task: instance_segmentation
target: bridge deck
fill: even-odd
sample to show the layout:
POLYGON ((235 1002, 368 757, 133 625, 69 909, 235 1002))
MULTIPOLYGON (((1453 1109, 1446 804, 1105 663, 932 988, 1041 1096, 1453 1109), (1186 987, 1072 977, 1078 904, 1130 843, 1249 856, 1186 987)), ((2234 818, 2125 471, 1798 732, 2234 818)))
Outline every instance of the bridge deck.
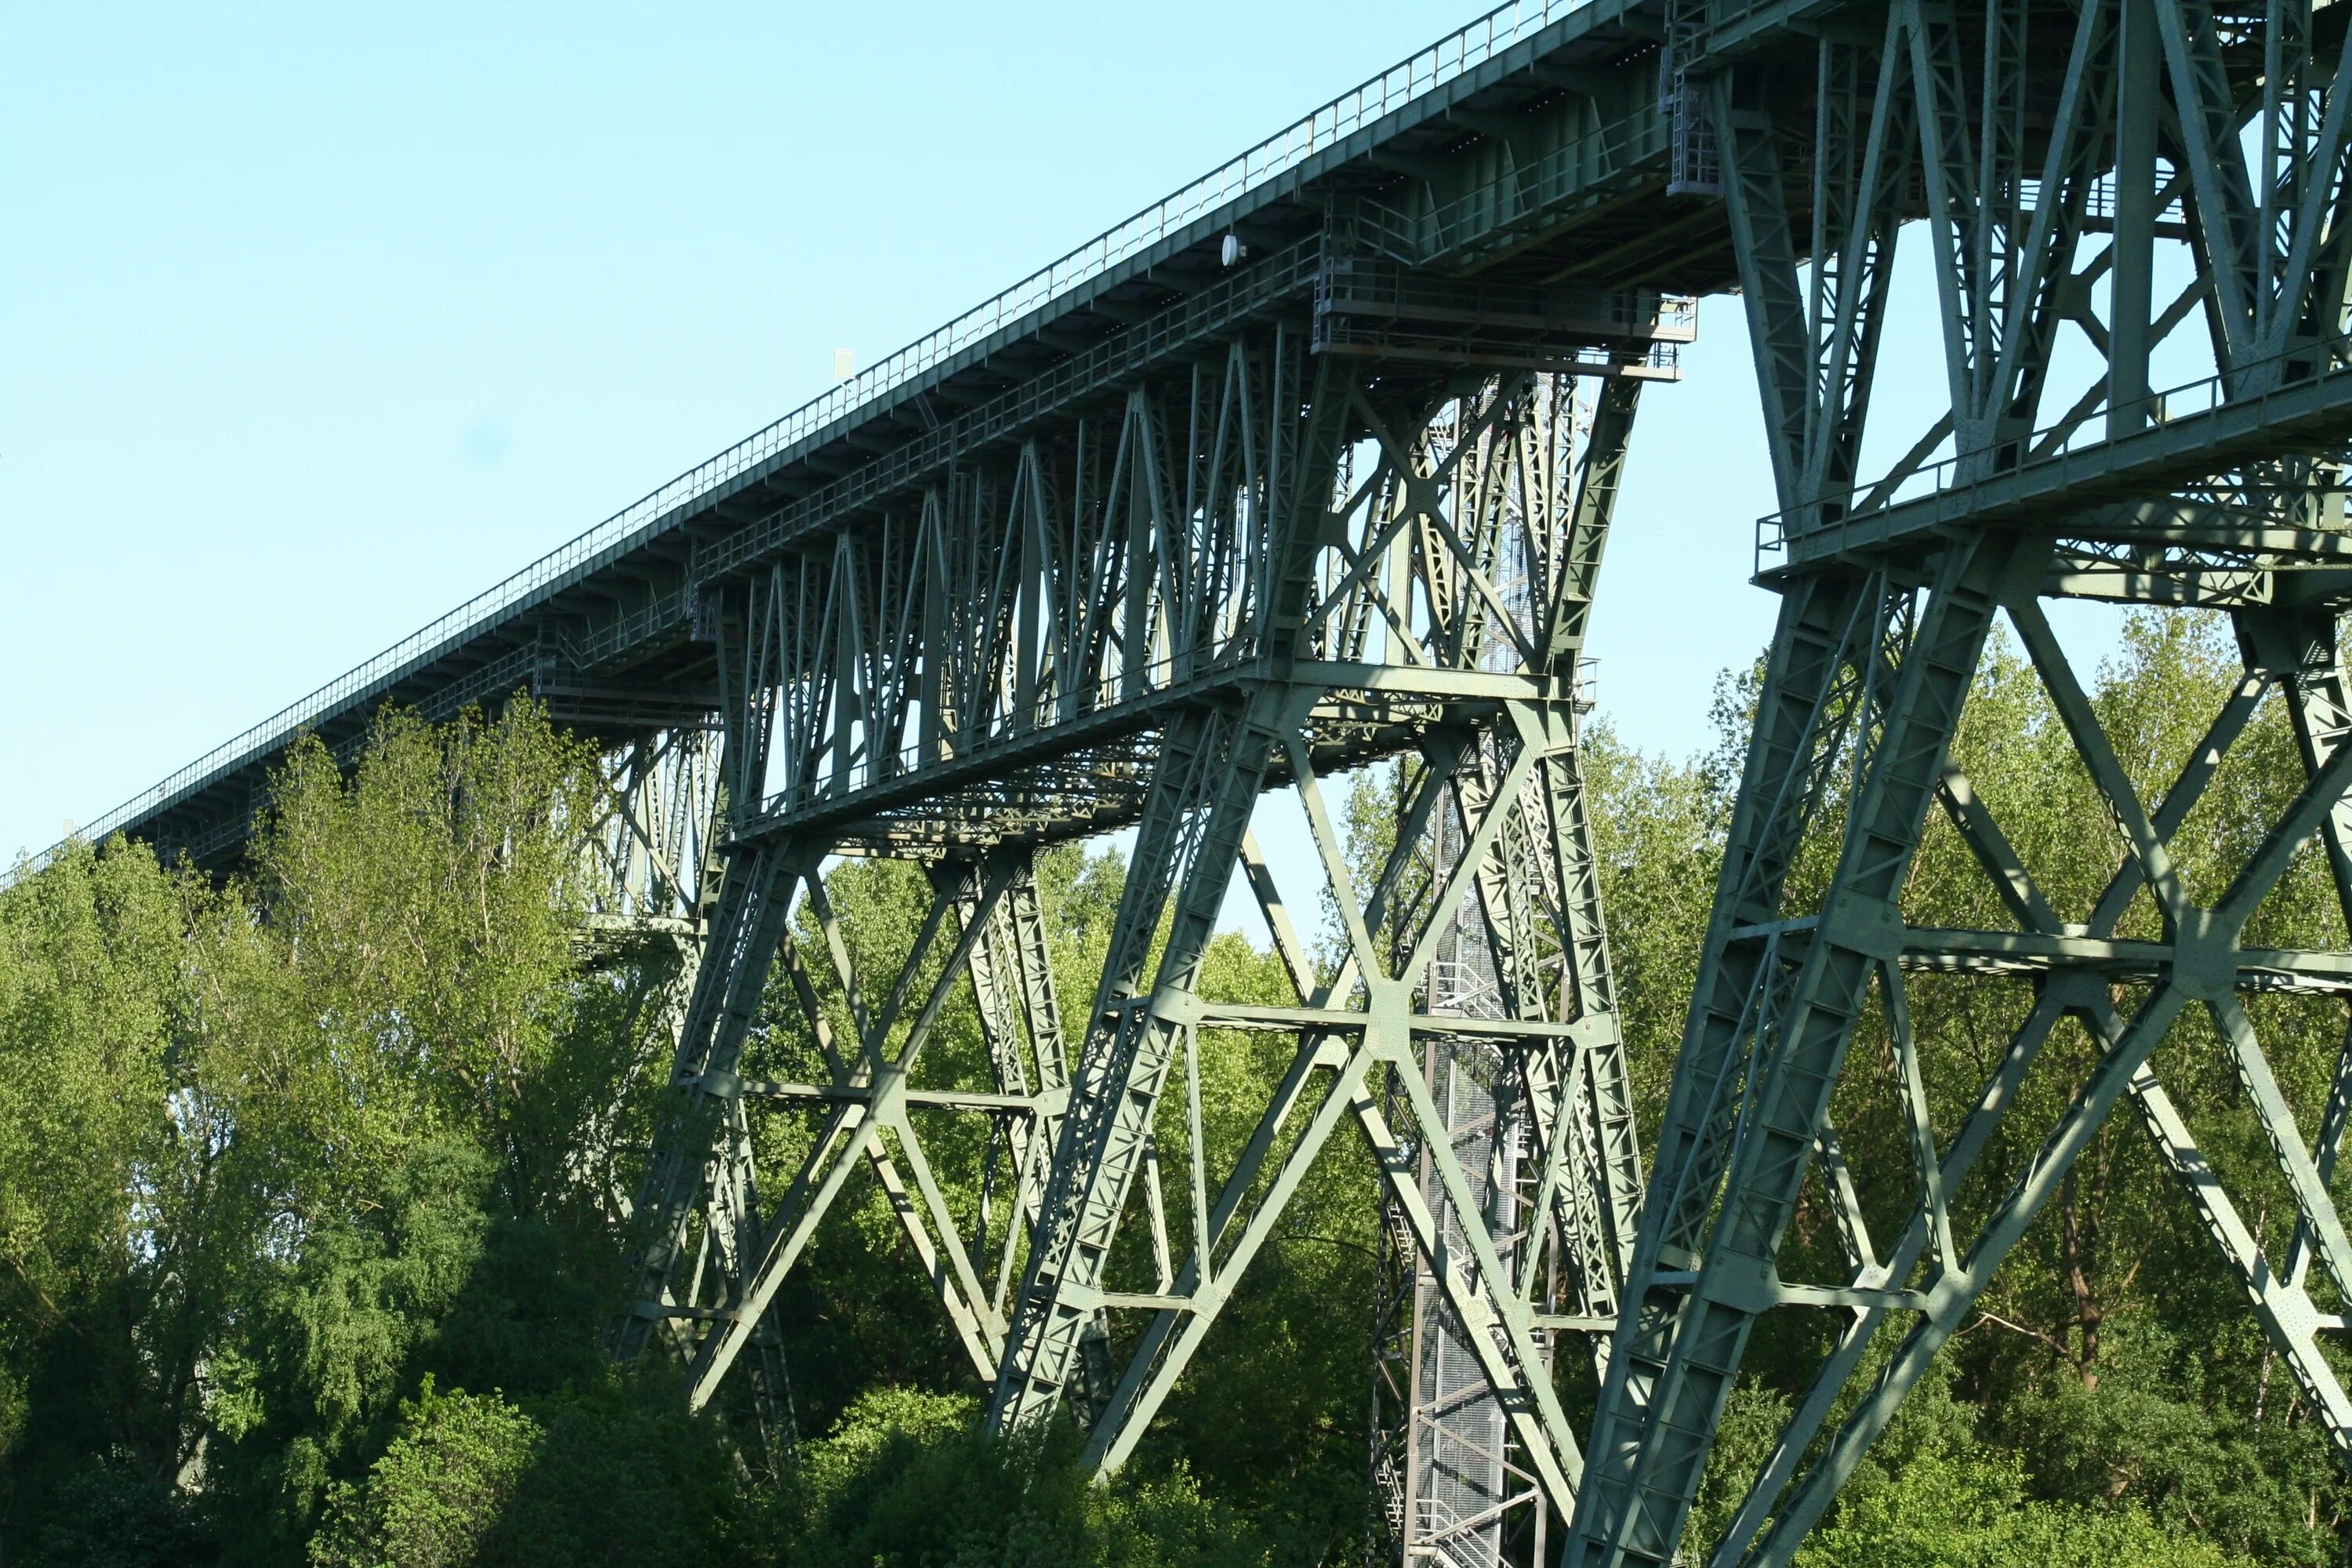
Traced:
POLYGON ((1253 312, 1304 311, 1313 280, 1301 248, 1344 211, 1382 248, 1457 274, 1702 291, 1730 280, 1719 203, 1665 195, 1664 124, 1655 101, 1663 0, 1521 0, 1483 16, 941 328, 673 480, 381 654, 189 764, 90 825, 91 837, 129 833, 217 866, 237 855, 268 771, 305 730, 341 750, 355 746, 380 705, 408 704, 434 716, 529 686, 567 721, 608 739, 704 719, 715 703, 710 650, 690 636, 697 579, 877 501, 877 474, 909 478, 947 451, 940 431, 978 407, 998 435, 1052 412, 1135 360, 1182 353, 1188 338, 1253 312), (1221 252, 1228 233, 1245 243, 1248 255, 1229 268, 1221 252))

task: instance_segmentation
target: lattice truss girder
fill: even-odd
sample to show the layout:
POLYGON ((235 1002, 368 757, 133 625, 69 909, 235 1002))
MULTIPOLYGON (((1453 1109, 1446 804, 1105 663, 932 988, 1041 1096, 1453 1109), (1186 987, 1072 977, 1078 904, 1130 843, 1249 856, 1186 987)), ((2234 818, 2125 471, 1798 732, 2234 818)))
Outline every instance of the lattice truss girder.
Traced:
POLYGON ((1759 565, 1783 598, 1605 1384, 1567 1562, 1672 1563, 1756 1321, 1774 1308, 1827 1313, 1826 1352, 1708 1561, 1785 1563, 2120 1100, 2132 1110, 2339 1451, 2352 1455, 2352 1407, 2317 1338, 2344 1326, 2343 1227, 2331 1190, 2348 1110, 2349 1051, 2324 1106, 2289 1104, 2255 1028, 2254 992, 2347 995, 2351 761, 2336 618, 2346 599, 2343 470, 2352 395, 2345 339, 2352 59, 2307 5, 2095 0, 2072 5, 1905 0, 1853 12, 1813 46, 1811 84, 1792 66, 1688 70, 1708 95, 1781 503, 1759 565), (2057 909, 1949 750, 1996 618, 2005 617, 2117 832, 2116 870, 2088 909, 2057 909), (2178 778, 2152 798, 2135 788, 2042 606, 2049 596, 2228 611, 2245 670, 2178 778), (1947 407, 1874 481, 1858 479, 1902 224, 1913 221, 1942 325, 1947 407), (2284 706, 2304 760, 2301 786, 2210 888, 2186 876, 2175 838, 2264 701, 2284 706), (2267 1236, 2242 1170, 2226 1184, 2164 1085, 2157 1046, 2198 1029, 2226 1057, 2271 1156, 2262 1193, 2294 1222, 2267 1236), (2016 1020, 2007 1051, 1958 1117, 1929 1106, 1912 1005, 1927 985, 1986 990, 1977 1006, 2016 1020), (1906 881, 1931 814, 1948 819, 2010 925, 1979 931, 1939 921, 1906 881), (1909 1161, 1895 1170, 1850 1166, 1831 1110, 1841 1088, 1879 1072, 1905 1127, 1909 1161), (2248 941, 2249 921, 2315 838, 2336 883, 2325 929, 2248 941), (2080 1030, 2089 1061, 2045 1116, 2021 1089, 2059 1030, 2080 1030), (2210 355, 2200 405, 2150 395, 2149 353, 2163 341, 2210 355), (1801 1206, 1830 1217, 1839 1257, 1826 1279, 1782 1277, 1801 1206), (1996 1184, 1979 1164, 1996 1134, 2039 1146, 2013 1181, 1996 1184), (2155 281, 2191 279, 2168 302, 2155 281))
MULTIPOLYGON (((758 832, 823 830, 833 842, 887 852, 979 848, 996 838, 1070 836, 1135 819, 1160 734, 1183 706, 1265 679, 1275 658, 1331 667, 1300 672, 1335 694, 1317 718, 1318 755, 1370 755, 1408 744, 1438 703, 1472 695, 1444 648, 1424 648, 1397 600, 1402 581, 1366 584, 1353 555, 1332 555, 1336 573, 1282 584, 1275 520, 1307 509, 1390 507, 1412 485, 1444 487, 1447 476, 1338 475, 1349 494, 1313 493, 1396 420, 1410 445, 1418 399, 1442 402, 1491 380, 1492 370, 1362 363, 1353 380, 1401 403, 1358 395, 1340 409, 1318 405, 1311 334, 1280 323, 1243 328, 1056 422, 959 460, 915 497, 796 542, 737 577, 707 586, 699 626, 763 687, 773 733, 758 832), (1318 419, 1348 426, 1349 452, 1335 460, 1318 419), (1394 667, 1456 676, 1419 685, 1394 667), (1308 645, 1276 646, 1311 622, 1308 645)), ((1583 605, 1564 599, 1559 617, 1524 635, 1546 642, 1581 637, 1583 605)), ((1649 333, 1689 335, 1664 304, 1645 296, 1649 333)), ((1456 591, 1495 599, 1490 565, 1474 563, 1456 591)), ((1432 548, 1468 552, 1469 540, 1438 538, 1432 548)), ((1385 567, 1391 536, 1365 570, 1385 567)))
POLYGON ((1517 1504, 1565 1510, 1580 1458, 1550 1373, 1554 1338, 1608 1329, 1642 1183, 1575 750, 1576 671, 1639 384, 1517 372, 1410 373, 1318 357, 1280 328, 1246 335, 1181 384, 1135 388, 1115 416, 929 494, 919 509, 767 570, 711 605, 727 706, 729 798, 766 802, 736 822, 678 1050, 673 1109, 640 1199, 639 1305, 618 1331, 625 1353, 667 1332, 689 1359, 698 1403, 749 1352, 773 1349, 775 1294, 861 1166, 880 1184, 973 1367, 996 1388, 992 1419, 1010 1426, 1076 1398, 1097 1466, 1121 1463, 1200 1344, 1321 1147, 1344 1121, 1370 1139, 1388 1193, 1507 1419, 1517 1504), (1138 836, 1103 976, 1065 1042, 1031 866, 1037 845, 1125 821, 1138 836), (934 897, 914 952, 895 974, 859 974, 820 874, 842 848, 922 858, 934 897), (1499 1185, 1454 1162, 1421 1058, 1427 1040, 1471 1041, 1495 1059, 1522 1173, 1499 1185), (1295 784, 1349 941, 1338 973, 1318 971, 1251 835, 1262 801, 1295 784), (1292 1065, 1249 1143, 1226 1169, 1202 1145, 1196 1091, 1199 1054, 1267 1031, 1297 1040, 1292 1065), (1198 994, 1201 959, 1235 878, 1246 882, 1298 993, 1287 1007, 1219 1005, 1198 994), (1358 890, 1321 783, 1337 768, 1399 757, 1411 783, 1396 854, 1358 890), (959 1214, 925 1152, 926 1116, 988 1117, 1012 1196, 959 1214), (757 1082, 743 1072, 763 983, 779 971, 827 1058, 824 1083, 757 1082), (1487 1018, 1430 1011, 1429 968, 1470 908, 1502 990, 1487 1018), (985 1081, 940 1082, 924 1049, 949 999, 968 985, 991 1047, 985 1081), (814 1128, 781 1195, 763 1205, 741 1127, 779 1106, 804 1112, 814 1128), (1459 847, 1449 876, 1408 898, 1439 821, 1459 847), (1118 1267, 1109 1265, 1130 1209, 1144 1230, 1118 1267))

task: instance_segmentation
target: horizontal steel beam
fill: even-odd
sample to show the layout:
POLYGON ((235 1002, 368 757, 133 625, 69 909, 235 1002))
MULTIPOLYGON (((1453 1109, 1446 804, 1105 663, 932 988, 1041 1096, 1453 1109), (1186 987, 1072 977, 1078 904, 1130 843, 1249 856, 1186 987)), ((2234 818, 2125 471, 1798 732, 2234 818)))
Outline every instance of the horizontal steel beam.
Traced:
POLYGON ((1896 552, 1916 552, 1927 541, 1967 537, 1990 529, 2026 530, 2063 538, 2074 519, 2099 508, 2225 472, 2235 466, 2352 440, 2352 370, 2347 368, 2222 405, 2109 439, 1871 510, 1775 535, 1776 520, 1767 520, 1757 580, 1773 584, 1796 572, 1834 562, 1862 562, 1896 552))

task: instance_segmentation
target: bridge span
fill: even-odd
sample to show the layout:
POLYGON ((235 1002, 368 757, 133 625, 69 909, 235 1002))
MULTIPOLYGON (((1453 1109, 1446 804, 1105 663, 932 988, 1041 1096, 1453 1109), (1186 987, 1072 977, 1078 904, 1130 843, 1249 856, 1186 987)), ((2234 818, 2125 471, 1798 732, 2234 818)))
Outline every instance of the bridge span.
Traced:
POLYGON ((1449 1563, 1669 1563, 1675 1557, 1752 1331, 1769 1311, 1806 1316, 1820 1362, 1710 1561, 1786 1563, 2110 1112, 2127 1100, 2281 1360, 2344 1451, 2352 1412, 2322 1338, 2343 1328, 2352 1255, 2330 1188, 2352 1108, 2352 1052, 2308 1132, 2270 1068, 2243 995, 2347 989, 2340 933, 2250 948, 2248 918, 2314 840, 2352 914, 2352 716, 2335 629, 2347 590, 2343 473, 2352 426, 2352 78, 2343 0, 1528 0, 1499 8, 688 474, 102 820, 212 867, 235 859, 273 762, 301 729, 348 750, 387 700, 435 714, 527 689, 608 749, 612 919, 667 923, 692 952, 668 1110, 635 1204, 637 1288, 614 1346, 683 1357, 696 1397, 782 1419, 776 1293, 857 1172, 881 1184, 1003 1429, 1073 1410, 1105 1470, 1129 1456, 1328 1140, 1352 1126, 1381 1169, 1387 1247, 1374 1464, 1395 1549, 1449 1563), (1780 601, 1692 1012, 1644 1172, 1577 756, 1582 643, 1635 414, 1696 329, 1692 297, 1738 289, 1781 509, 1759 529, 1757 576, 1780 601), (2116 826, 2115 874, 2095 909, 2058 911, 1948 750, 1996 618, 2022 644, 2116 826), (2052 597, 2231 616, 2246 667, 2185 773, 2155 799, 2134 789, 2042 607, 2052 597), (2188 890, 2167 845, 2263 703, 2290 715, 2306 783, 2209 902, 2188 890), (2193 1016, 2230 1057, 2269 1139, 2292 1227, 2250 1223, 2166 1094, 2154 1047, 2193 1016), (1108 962, 1089 996, 1055 995, 1031 865, 1039 847, 1120 826, 1137 835, 1108 962), (902 971, 858 973, 817 873, 844 852, 919 860, 934 902, 902 971), (1973 1104, 1930 1104, 1909 1016, 1922 985, 1980 994, 2015 1029, 1973 1104), (1213 1169, 1197 1116, 1199 1057, 1251 1032, 1291 1040, 1294 1061, 1239 1161, 1213 1169), (1922 430, 1872 427, 1891 299, 1916 287, 1940 320, 1945 414, 1922 430), (1291 1005, 1237 1007, 1200 994, 1201 956, 1235 879, 1252 890, 1297 989, 1291 1005), (2006 924, 1969 931, 1923 919, 1905 880, 1931 812, 1966 839, 2006 924), (1996 1184, 1978 1161, 2061 1025, 2095 1041, 2093 1066, 2032 1129, 2040 1153, 1996 1184), (1360 886, 1323 786, 1339 771, 1397 761, 1398 848, 1360 886), (945 1117, 981 1118, 1009 1173, 994 1207, 951 1213, 923 1149, 945 1117), (1832 1102, 1865 1073, 1895 1081, 1914 1157, 1899 1170, 1848 1167, 1832 1102), (1279 889, 1255 841, 1260 802, 1286 785, 1302 799, 1325 886, 1279 889), (824 1082, 761 1077, 757 1017, 799 1005, 826 1058, 824 1082), (988 1039, 986 1072, 959 1079, 923 1048, 951 994, 968 984, 988 1039), (1801 1205, 1834 1217, 1843 1264, 1803 1278, 1783 1244, 1801 1205), (1338 971, 1319 967, 1286 911, 1324 892, 1343 930, 1338 971), (806 1127, 787 1170, 758 1168, 768 1117, 806 1127), (2200 378, 2159 394, 2157 351, 2200 378))
POLYGON ((437 716, 526 685, 567 721, 614 742, 717 713, 720 679, 708 605, 711 594, 824 538, 912 506, 941 477, 1032 432, 1066 426, 1142 375, 1196 360, 1201 344, 1250 325, 1281 323, 1324 353, 1409 356, 1433 370, 1507 357, 1526 369, 1580 361, 1671 374, 1678 302, 1654 333, 1659 290, 1694 295, 1732 281, 1719 205, 1664 196, 1664 122, 1640 71, 1613 66, 1654 50, 1659 22, 1638 6, 1552 3, 1504 5, 674 479, 370 660, 165 778, 89 826, 89 837, 125 831, 215 866, 236 857, 270 768, 304 730, 338 747, 356 740, 386 700, 437 716), (1516 297, 1423 292, 1472 274, 1516 297), (1329 214, 1348 208, 1351 264, 1339 268, 1329 214), (1561 73, 1580 74, 1588 97, 1551 84, 1561 73))

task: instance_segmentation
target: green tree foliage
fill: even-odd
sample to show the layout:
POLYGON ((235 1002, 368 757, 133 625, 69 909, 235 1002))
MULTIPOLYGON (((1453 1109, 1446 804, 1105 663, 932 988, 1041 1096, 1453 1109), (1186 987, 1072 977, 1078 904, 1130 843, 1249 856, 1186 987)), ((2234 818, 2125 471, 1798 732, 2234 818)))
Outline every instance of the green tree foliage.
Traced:
POLYGON ((402 1404, 428 1374, 549 1398, 602 1374, 594 1342, 614 1251, 604 1192, 581 1180, 577 1131, 611 1115, 618 1074, 581 1070, 582 1060, 636 1061, 650 1019, 607 1003, 612 983, 580 969, 573 838, 595 808, 593 755, 520 702, 494 723, 474 714, 436 728, 388 713, 348 776, 313 742, 299 746, 278 779, 246 872, 221 888, 163 868, 140 846, 75 846, 0 891, 0 1548, 80 1561, 58 1529, 108 1512, 149 1522, 120 1533, 198 1528, 229 1562, 298 1563, 330 1489, 359 1482, 400 1426, 402 1404))
POLYGON ((121 1474, 166 1487, 188 1457, 187 1410, 199 1342, 188 1320, 214 1310, 217 1283, 200 1246, 219 1192, 195 1112, 173 1103, 173 1050, 184 1024, 186 914, 206 901, 194 883, 164 875, 146 850, 119 845, 103 855, 75 844, 43 872, 0 893, 0 1453, 11 1475, 38 1488, 59 1480, 64 1452, 119 1455, 121 1474))
POLYGON ((477 1562, 541 1447, 543 1432, 536 1422, 497 1394, 437 1394, 428 1375, 415 1399, 403 1402, 399 1431, 369 1469, 364 1484, 336 1487, 326 1518, 310 1543, 310 1561, 319 1568, 464 1568, 477 1562))
POLYGON ((396 1431, 359 1484, 338 1484, 309 1552, 313 1568, 553 1568, 579 1563, 674 1563, 727 1549, 737 1538, 742 1510, 730 1464, 708 1428, 686 1418, 676 1383, 665 1378, 607 1380, 585 1393, 570 1390, 519 1406, 500 1394, 438 1394, 428 1373, 416 1398, 403 1402, 396 1431))
MULTIPOLYGON (((593 755, 519 702, 437 727, 390 713, 351 766, 305 744, 282 770, 243 872, 220 886, 163 867, 137 845, 75 846, 0 889, 0 1564, 363 1568, 737 1559, 774 1564, 1299 1564, 1359 1561, 1366 1512, 1366 1415, 1379 1211, 1376 1172, 1345 1127, 1307 1177, 1120 1479, 1093 1486, 1068 1426, 1010 1446, 977 1435, 979 1384, 877 1185, 861 1173, 780 1297, 801 1443, 776 1456, 751 1438, 736 1380, 707 1415, 688 1417, 672 1367, 610 1368, 597 1341, 623 1287, 624 1209, 664 1092, 677 953, 583 947, 577 845, 602 808, 593 755)), ((1804 1564, 2315 1564, 2340 1560, 2347 1490, 2300 1394, 2255 1331, 2190 1211, 2126 1113, 2102 1134, 1801 1555, 1804 1564)), ((1640 755, 1596 722, 1584 748, 1612 944, 1646 1131, 1669 1087, 1738 770, 1753 673, 1723 683, 1714 750, 1686 762, 1640 755)), ((2119 854, 2115 830, 2029 667, 1998 644, 1979 680, 1954 752, 2064 919, 2081 921, 2119 854)), ((2126 769, 2149 795, 2165 787, 2236 673, 2220 626, 2177 616, 2137 623, 2092 695, 2126 769)), ((2268 1247, 2284 1248, 2292 1213, 2231 1063, 2202 1020, 2183 1020, 2157 1066, 2268 1247)), ((1717 1536, 1824 1345, 1817 1313, 1768 1317, 1723 1421, 1692 1544, 1717 1536)), ((2207 896, 2299 783, 2291 734, 2267 710, 2176 841, 2191 891, 2207 896)), ((1065 845, 1038 863, 1052 961, 1075 1055, 1125 883, 1118 854, 1065 845)), ((1995 988, 1918 974, 1909 993, 1936 1119, 1956 1126, 2018 1018, 1995 988)), ((1876 1010, 1866 1013, 1833 1110, 1873 1226, 1894 1227, 1909 1200, 1907 1152, 1876 1010)), ((824 878, 866 1009, 898 973, 933 899, 919 867, 850 858, 824 878)), ((1273 1033, 1202 1030, 1197 1075, 1213 1194, 1249 1141, 1294 1044, 1273 1033)), ((1994 1203, 2095 1056, 2072 1023, 2056 1033, 1956 1209, 1965 1226, 1994 1203)), ((2346 1029, 2341 1003, 2265 995, 2250 1011, 2310 1136, 2346 1029)), ((940 1188, 961 1224, 1012 1202, 1001 1132, 970 1113, 915 1110, 940 1188)), ((1907 899, 1915 921, 1998 929, 2011 922, 1955 831, 1932 820, 1907 899)), ((2342 946, 2326 868, 2307 855, 2257 916, 2251 942, 2342 946)), ((1374 765, 1335 798, 1360 886, 1390 852, 1407 766, 1374 765)), ((775 984, 748 1048, 747 1073, 808 1083, 828 1069, 797 1000, 775 984)), ((1264 946, 1228 932, 1206 954, 1201 989, 1230 1002, 1288 1002, 1291 982, 1264 946)), ((925 1049, 925 1080, 984 1080, 988 1049, 968 986, 957 985, 925 1049)), ((1181 1077, 1158 1126, 1172 1252, 1192 1244, 1181 1077)), ((835 1040, 856 1045, 855 1010, 808 907, 793 932, 835 1040)), ((1783 1267, 1796 1279, 1839 1268, 1839 1237, 1817 1194, 1800 1209, 1783 1267)), ((756 1121, 763 1173, 792 1170, 814 1123, 781 1113, 756 1121)), ((1824 820, 1797 862, 1799 896, 1828 875, 1838 824, 1824 820)), ((1129 1225, 1111 1262, 1125 1279, 1153 1272, 1146 1226, 1129 1225)), ((1337 959, 1328 910, 1315 950, 1328 974, 1337 959)), ((2144 896, 2119 932, 2154 934, 2144 896)), ((1424 897, 1428 868, 1412 867, 1399 896, 1424 897)))
POLYGON ((1004 1444, 979 1433, 973 1398, 886 1388, 859 1397, 824 1438, 803 1446, 772 1500, 780 1563, 794 1568, 866 1568, 871 1564, 952 1564, 956 1568, 1042 1568, 1071 1563, 1110 1568, 1253 1568, 1270 1560, 1272 1548, 1234 1510, 1208 1498, 1183 1469, 1138 1484, 1104 1488, 1090 1484, 1068 1442, 1004 1444))

